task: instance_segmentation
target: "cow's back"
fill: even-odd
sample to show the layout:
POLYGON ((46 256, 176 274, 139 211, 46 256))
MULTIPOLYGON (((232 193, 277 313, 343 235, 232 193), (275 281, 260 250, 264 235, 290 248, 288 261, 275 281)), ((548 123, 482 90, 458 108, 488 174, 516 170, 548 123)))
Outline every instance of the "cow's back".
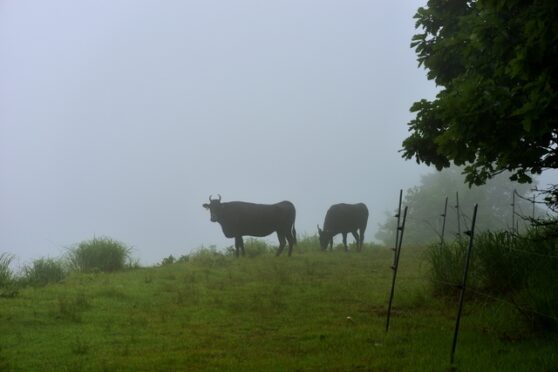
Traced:
POLYGON ((360 228, 365 228, 367 223, 369 213, 365 203, 351 204, 340 203, 332 205, 327 211, 324 223, 324 229, 333 233, 350 232, 360 228))
POLYGON ((256 236, 261 237, 266 236, 288 225, 290 220, 294 221, 294 207, 291 202, 286 201, 274 204, 260 204, 237 201, 223 203, 223 216, 221 224, 224 234, 229 237, 238 236, 256 236))

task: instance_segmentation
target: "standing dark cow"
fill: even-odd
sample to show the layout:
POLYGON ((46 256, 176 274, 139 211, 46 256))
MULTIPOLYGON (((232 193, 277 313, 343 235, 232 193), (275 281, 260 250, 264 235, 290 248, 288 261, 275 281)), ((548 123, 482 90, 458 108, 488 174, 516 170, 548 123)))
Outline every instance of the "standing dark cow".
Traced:
POLYGON ((318 230, 321 249, 326 250, 329 243, 330 249, 333 247, 333 237, 341 232, 343 239, 343 243, 346 251, 348 251, 347 244, 347 233, 351 232, 356 241, 358 250, 361 251, 364 238, 364 233, 366 229, 369 213, 365 203, 351 204, 347 204, 342 203, 332 205, 328 210, 324 221, 323 230, 318 226, 318 230))
POLYGON ((289 250, 288 255, 291 256, 293 246, 296 242, 295 217, 296 213, 294 205, 288 201, 284 201, 274 204, 269 205, 265 204, 257 204, 237 201, 221 203, 221 196, 217 199, 213 199, 209 196, 209 204, 205 203, 203 207, 209 210, 211 215, 210 220, 213 222, 217 222, 221 225, 224 235, 228 238, 235 238, 235 242, 236 256, 239 256, 239 249, 241 249, 243 257, 245 253, 244 249, 243 236, 250 236, 263 237, 276 232, 279 240, 279 247, 277 252, 277 256, 281 254, 288 240, 289 250))

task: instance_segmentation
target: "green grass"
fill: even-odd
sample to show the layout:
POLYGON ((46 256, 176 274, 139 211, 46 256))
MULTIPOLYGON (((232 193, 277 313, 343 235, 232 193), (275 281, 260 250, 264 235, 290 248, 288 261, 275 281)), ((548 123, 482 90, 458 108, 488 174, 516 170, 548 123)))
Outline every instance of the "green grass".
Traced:
MULTIPOLYGON (((385 318, 391 278, 392 251, 388 249, 365 247, 364 252, 319 252, 302 243, 303 249, 294 252, 292 257, 275 257, 261 247, 253 248, 259 254, 239 259, 207 250, 182 262, 155 267, 116 272, 72 273, 60 283, 22 289, 15 298, 0 298, 0 370, 42 371, 47 370, 197 370, 270 371, 423 370, 444 371, 450 369, 449 358, 456 307, 455 301, 435 299, 431 294, 423 251, 403 247, 390 332, 385 334, 385 318)), ((531 333, 513 309, 499 303, 473 302, 466 302, 456 357, 456 367, 462 371, 495 370, 555 370, 558 366, 558 336, 531 333)))

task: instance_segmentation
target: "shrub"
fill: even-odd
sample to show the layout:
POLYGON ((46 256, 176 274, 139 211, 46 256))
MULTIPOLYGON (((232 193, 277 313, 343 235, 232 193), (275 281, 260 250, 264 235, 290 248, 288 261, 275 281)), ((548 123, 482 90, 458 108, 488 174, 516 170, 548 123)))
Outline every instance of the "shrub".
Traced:
POLYGON ((81 242, 77 247, 69 249, 68 256, 68 260, 71 268, 78 271, 87 272, 95 271, 112 272, 124 269, 131 261, 131 248, 120 242, 107 237, 101 237, 81 242))
POLYGON ((56 260, 48 258, 41 258, 33 261, 32 265, 24 268, 24 281, 32 285, 39 286, 45 285, 49 283, 54 283, 59 282, 65 278, 65 272, 62 263, 56 260))
POLYGON ((14 256, 3 252, 0 256, 0 288, 5 287, 13 283, 13 274, 10 268, 10 265, 14 258, 14 256))

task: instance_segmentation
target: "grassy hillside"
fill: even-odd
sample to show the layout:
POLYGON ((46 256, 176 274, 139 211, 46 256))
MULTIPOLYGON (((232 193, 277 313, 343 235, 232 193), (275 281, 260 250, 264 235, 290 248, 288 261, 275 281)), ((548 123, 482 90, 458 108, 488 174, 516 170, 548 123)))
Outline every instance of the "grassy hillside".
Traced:
MULTIPOLYGON (((266 254, 238 259, 207 251, 191 256, 188 262, 114 273, 72 274, 61 283, 39 288, 28 287, 12 298, 0 298, 0 370, 248 370, 271 371, 304 370, 448 370, 456 301, 434 299, 430 294, 425 274, 428 269, 420 251, 404 247, 390 333, 385 333, 385 316, 391 277, 392 251, 369 246, 361 253, 327 252, 299 249, 289 258, 266 254)), ((467 371, 490 370, 555 370, 558 366, 558 337, 533 334, 524 327, 514 311, 506 304, 478 302, 473 299, 466 303, 456 358, 457 369, 467 371)))

